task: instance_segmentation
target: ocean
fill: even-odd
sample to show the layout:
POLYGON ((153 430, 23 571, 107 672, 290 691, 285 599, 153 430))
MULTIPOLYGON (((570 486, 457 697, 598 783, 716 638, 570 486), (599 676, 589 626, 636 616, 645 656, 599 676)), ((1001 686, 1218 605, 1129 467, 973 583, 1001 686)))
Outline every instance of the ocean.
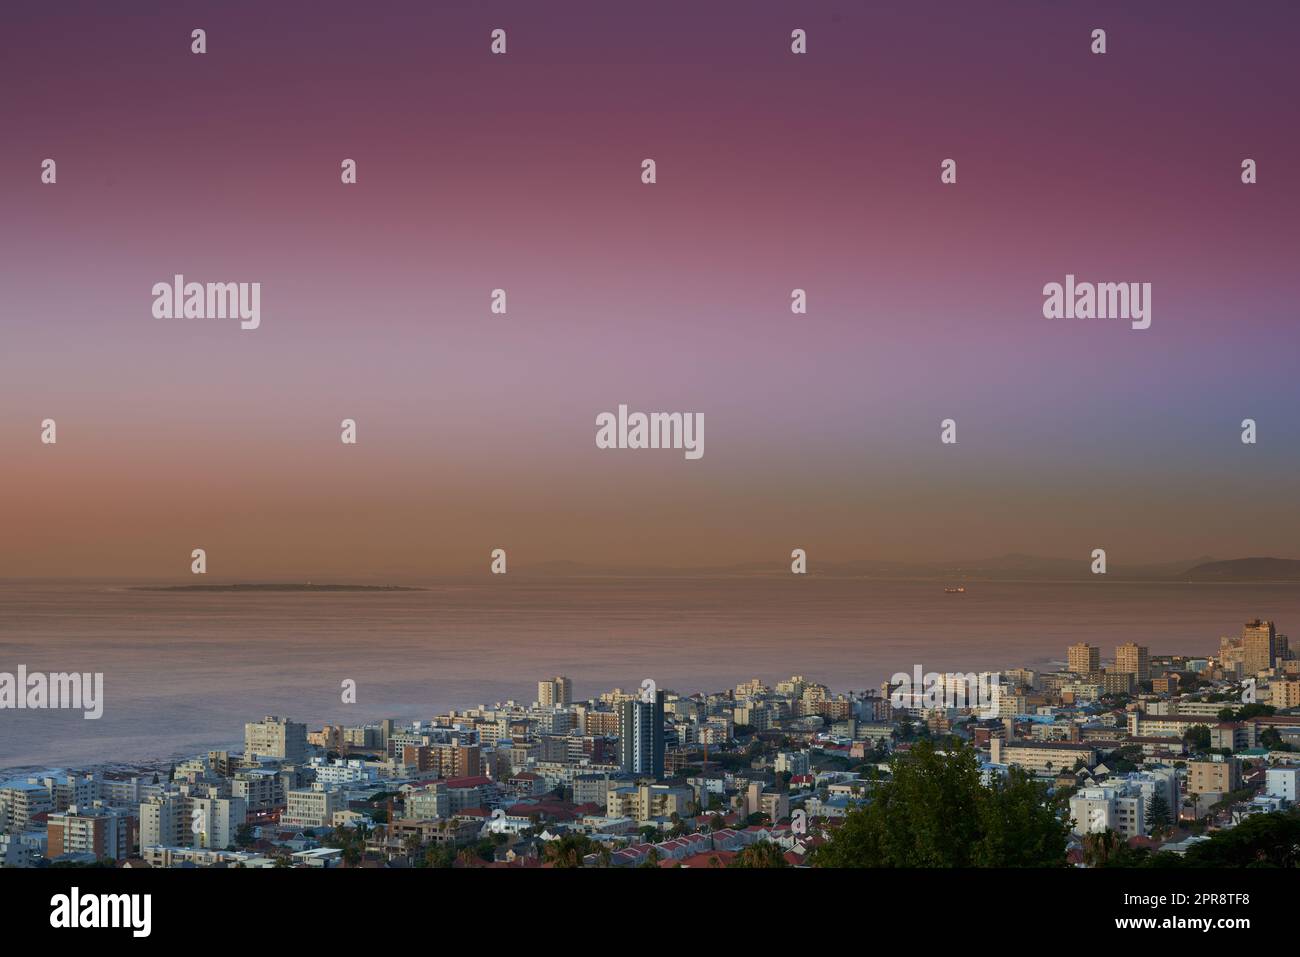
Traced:
POLYGON ((440 711, 509 699, 532 702, 538 678, 568 674, 580 700, 615 687, 635 689, 645 677, 681 693, 721 690, 755 677, 771 683, 797 673, 841 691, 874 687, 897 671, 995 670, 1060 662, 1073 642, 1101 644, 1104 661, 1122 641, 1137 641, 1156 653, 1211 654, 1250 617, 1273 619, 1281 633, 1300 626, 1300 585, 1085 582, 970 582, 964 595, 945 595, 942 582, 816 578, 534 579, 495 576, 478 583, 431 584, 423 591, 234 593, 141 591, 113 583, 0 581, 0 672, 103 672, 104 714, 89 721, 78 711, 0 710, 0 770, 156 762, 218 748, 240 748, 244 723, 274 713, 317 728, 326 723, 357 724, 384 718, 428 718, 440 711), (356 704, 341 703, 341 682, 356 681, 356 704))

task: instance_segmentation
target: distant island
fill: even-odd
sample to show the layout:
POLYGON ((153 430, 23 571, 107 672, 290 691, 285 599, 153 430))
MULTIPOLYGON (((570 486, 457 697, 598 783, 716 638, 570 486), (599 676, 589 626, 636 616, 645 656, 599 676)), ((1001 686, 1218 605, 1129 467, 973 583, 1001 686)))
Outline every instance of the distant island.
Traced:
POLYGON ((424 591, 417 587, 389 585, 329 584, 308 583, 251 583, 130 586, 130 590, 171 592, 175 591, 188 592, 390 592, 424 591))
POLYGON ((1300 560, 1270 558, 1264 557, 1208 562, 1193 567, 1186 572, 1188 580, 1205 582, 1228 581, 1291 582, 1300 582, 1300 560))

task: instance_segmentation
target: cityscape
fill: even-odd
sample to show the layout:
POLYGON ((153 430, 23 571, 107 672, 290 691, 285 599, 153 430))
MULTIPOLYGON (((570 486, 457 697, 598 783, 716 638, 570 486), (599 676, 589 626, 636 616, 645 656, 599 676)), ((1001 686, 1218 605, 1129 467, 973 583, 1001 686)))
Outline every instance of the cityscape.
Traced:
POLYGON ((122 939, 403 943, 427 938, 425 914, 488 927, 522 906, 625 938, 736 939, 737 917, 806 949, 827 917, 903 948, 940 933, 1094 940, 1095 931, 1290 929, 1283 869, 1300 868, 1300 444, 1295 249, 1299 5, 1292 0, 1159 4, 686 2, 209 1, 134 6, 68 0, 6 5, 4 145, 0 154, 0 862, 7 934, 94 929, 122 939), (601 871, 792 871, 761 887, 729 873, 604 901, 601 871), (559 868, 539 898, 526 881, 559 868))
POLYGON ((311 729, 287 716, 251 717, 243 729, 243 751, 210 751, 164 766, 43 769, 0 782, 0 862, 6 868, 733 868, 1034 866, 1051 867, 1296 866, 1300 772, 1300 660, 1272 621, 1251 619, 1211 656, 1156 654, 1133 640, 1105 650, 1086 641, 1068 646, 1058 671, 1015 667, 997 672, 935 674, 909 667, 874 689, 840 692, 800 674, 769 685, 754 677, 723 690, 689 692, 659 687, 653 677, 579 701, 569 676, 543 677, 532 701, 507 701, 415 719, 311 729), (925 815, 946 823, 942 840, 925 835, 925 815), (998 843, 996 833, 1012 827, 1022 839, 998 843))

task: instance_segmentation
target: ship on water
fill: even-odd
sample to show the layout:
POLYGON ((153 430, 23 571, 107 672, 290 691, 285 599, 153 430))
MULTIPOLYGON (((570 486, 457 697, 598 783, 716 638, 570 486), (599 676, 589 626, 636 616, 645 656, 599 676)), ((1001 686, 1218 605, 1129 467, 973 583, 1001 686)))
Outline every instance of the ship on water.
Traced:
POLYGON ((966 588, 963 584, 958 586, 949 586, 944 588, 945 594, 961 594, 966 592, 966 588))

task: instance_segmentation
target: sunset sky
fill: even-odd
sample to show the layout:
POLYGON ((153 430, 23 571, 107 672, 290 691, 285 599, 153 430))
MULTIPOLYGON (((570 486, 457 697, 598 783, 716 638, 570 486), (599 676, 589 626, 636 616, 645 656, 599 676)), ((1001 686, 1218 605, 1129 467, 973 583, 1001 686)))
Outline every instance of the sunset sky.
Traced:
POLYGON ((210 579, 410 578, 486 568, 491 548, 507 547, 513 569, 544 561, 692 565, 783 559, 796 544, 816 560, 977 558, 1011 551, 1068 557, 1106 546, 1112 562, 1300 553, 1300 318, 1297 6, 1288 3, 1078 4, 777 3, 316 3, 291 9, 259 2, 109 5, 18 1, 5 10, 0 184, 0 576, 188 577, 190 549, 207 548, 210 579), (151 287, 179 272, 191 280, 261 282, 261 328, 242 332, 236 322, 153 319, 151 287), (623 403, 635 410, 704 413, 707 451, 695 462, 674 451, 598 451, 594 417, 623 403), (1153 325, 1042 318, 1042 287, 1070 273, 1082 280, 1152 283, 1153 325), (492 288, 508 290, 509 316, 488 313, 492 288), (508 55, 488 54, 492 28, 508 30, 508 55), (793 287, 808 290, 809 315, 790 315, 793 287), (958 421, 958 445, 939 444, 939 421, 958 421), (341 419, 358 420, 359 444, 339 443, 341 419), (940 185, 939 163, 957 159, 958 185, 940 185), (1240 443, 1241 419, 1258 420, 1259 444, 1240 443), (1240 183, 1242 158, 1258 160, 1259 184, 1240 183), (808 30, 808 55, 789 53, 793 28, 808 30), (1089 53, 1092 28, 1107 29, 1109 53, 1089 53), (338 181, 343 158, 358 160, 358 185, 338 181), (42 419, 58 421, 58 445, 40 444, 42 419), (208 54, 189 53, 193 28, 207 30, 208 54), (39 182, 44 157, 58 161, 57 185, 39 182), (644 157, 658 161, 658 183, 639 182, 644 157))

